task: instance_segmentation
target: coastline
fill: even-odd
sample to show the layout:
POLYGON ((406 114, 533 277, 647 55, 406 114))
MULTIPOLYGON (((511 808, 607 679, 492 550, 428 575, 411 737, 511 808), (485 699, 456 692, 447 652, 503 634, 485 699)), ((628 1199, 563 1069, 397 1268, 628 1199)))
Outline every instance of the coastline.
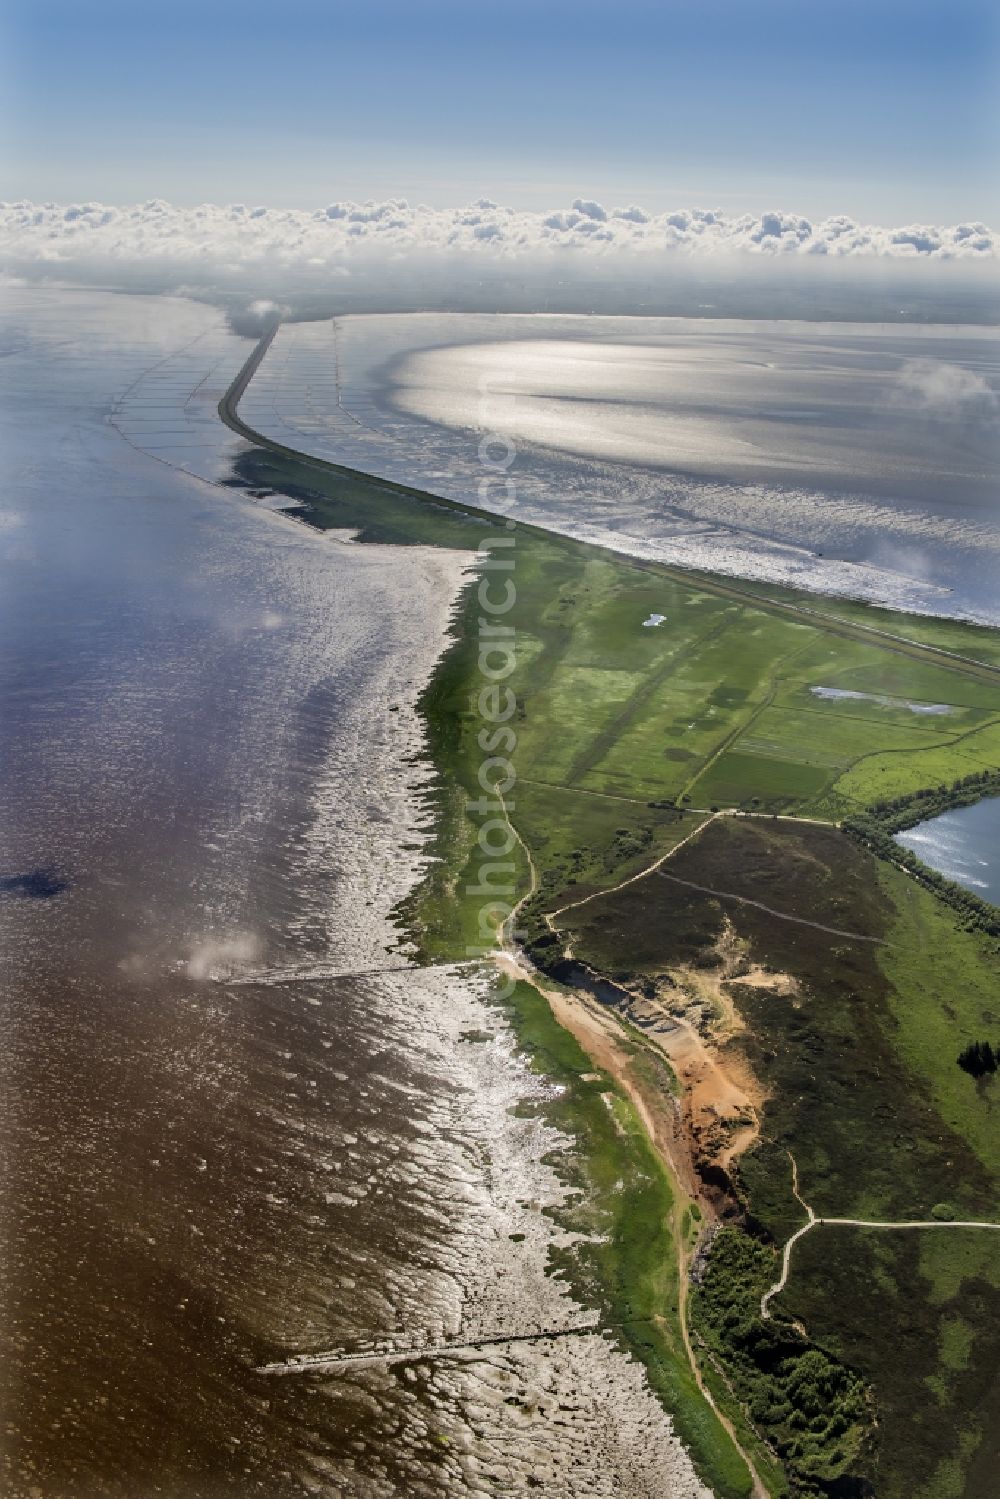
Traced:
MULTIPOLYGON (((103 406, 150 356, 141 338, 121 358, 120 331, 148 315, 153 333, 172 340, 155 303, 108 305, 96 296, 75 322, 53 296, 45 318, 69 323, 75 345, 7 361, 6 377, 27 409, 22 533, 52 547, 5 557, 21 586, 19 658, 76 667, 97 638, 102 671, 91 684, 40 671, 37 690, 14 701, 37 731, 20 735, 15 857, 28 869, 59 823, 59 879, 38 887, 45 898, 8 900, 12 1007, 10 1130, 20 1242, 16 1259, 33 1338, 8 1361, 14 1483, 62 1493, 86 1472, 100 1489, 245 1487, 245 1464, 270 1494, 300 1493, 340 1475, 347 1490, 377 1494, 519 1488, 536 1472, 553 1491, 589 1495, 592 1466, 632 1494, 707 1497, 636 1361, 598 1334, 562 1336, 580 1318, 564 1277, 544 1273, 566 1232, 548 1215, 567 1201, 553 1162, 571 1152, 572 1137, 545 1122, 552 1085, 532 1073, 478 974, 399 962, 391 912, 425 866, 428 764, 414 698, 437 662, 467 558, 454 550, 329 547, 316 530, 137 455, 104 418, 103 406), (510 1331, 511 1345, 334 1378, 267 1385, 257 1365, 307 1349, 412 1340, 433 1352, 459 1329, 486 1340, 510 1331), (50 562, 92 556, 97 583, 56 572, 58 590, 37 587, 50 562), (123 587, 129 608, 100 613, 102 585, 123 587), (75 1416, 55 1442, 50 1422, 69 1400, 75 1416), (34 1399, 17 1389, 23 1352, 29 1355, 34 1399)), ((6 717, 8 742, 24 718, 6 717)))
MULTIPOLYGON (((455 716, 460 710, 470 647, 476 578, 474 574, 457 603, 453 619, 451 647, 445 650, 421 703, 434 761, 443 780, 432 799, 436 804, 438 865, 421 890, 404 902, 401 912, 427 962, 454 949, 461 939, 463 915, 452 910, 449 889, 453 891, 469 852, 468 835, 461 831, 462 813, 457 799, 463 779, 460 736, 456 738, 455 716)), ((621 556, 607 549, 518 521, 517 532, 548 554, 612 560, 638 577, 654 574, 689 590, 696 589, 739 608, 751 607, 774 618, 816 628, 839 640, 871 646, 900 659, 901 669, 925 667, 959 674, 969 682, 993 689, 1000 681, 1000 671, 992 662, 872 627, 853 619, 783 600, 713 578, 621 556)), ((617 1095, 633 1110, 666 1173, 670 1203, 661 1216, 670 1222, 678 1277, 674 1316, 688 1368, 692 1367, 684 1309, 687 1266, 696 1248, 690 1236, 690 1204, 679 1205, 676 1157, 667 1149, 662 1099, 654 1088, 654 1108, 647 1107, 648 1094, 637 1086, 619 1042, 609 1042, 610 1032, 574 1000, 565 1000, 560 1017, 556 990, 531 978, 531 969, 520 969, 516 975, 533 983, 536 994, 590 1055, 591 1064, 615 1078, 617 1095)), ((244 368, 219 407, 223 420, 269 455, 292 466, 292 483, 285 487, 309 504, 309 484, 323 483, 334 497, 340 486, 364 486, 367 496, 384 496, 386 517, 376 523, 369 513, 359 535, 364 540, 367 526, 382 540, 380 528, 404 525, 397 506, 417 503, 427 516, 440 516, 432 525, 454 541, 470 523, 477 533, 496 522, 494 514, 316 458, 305 457, 242 424, 231 398, 248 366, 244 368)), ((765 1492, 782 1493, 771 1454, 761 1446, 756 1434, 742 1422, 738 1403, 721 1376, 712 1381, 713 1356, 706 1352, 702 1372, 740 1423, 740 1435, 761 1467, 771 1463, 765 1492)), ((514 822, 510 823, 521 849, 518 859, 521 895, 517 909, 530 903, 536 882, 528 844, 514 822)), ((690 1444, 702 1443, 699 1466, 706 1474, 719 1450, 719 1436, 708 1443, 693 1416, 688 1431, 690 1444)), ((961 623, 911 615, 929 635, 963 633, 961 623)), ((658 1358, 641 1335, 628 1340, 655 1380, 658 1358)), ((716 1480, 718 1493, 745 1493, 731 1477, 716 1480)), ((522 1013, 518 1023, 522 1039, 532 1053, 531 1030, 522 1013)), ((864 607, 846 602, 847 612, 863 612, 864 607)), ((845 607, 844 600, 829 600, 830 608, 845 607)), ((675 1367, 680 1349, 674 1344, 675 1367)))
MULTIPOLYGON (((738 598, 793 617, 818 616, 828 628, 851 639, 859 635, 884 641, 893 648, 909 651, 914 647, 930 656, 941 656, 974 668, 986 665, 991 677, 1000 681, 1000 669, 931 644, 921 642, 794 602, 797 591, 788 586, 705 572, 696 566, 683 567, 617 550, 609 545, 546 528, 537 522, 518 519, 515 524, 522 534, 617 558, 670 579, 695 582, 723 596, 738 598)), ((290 460, 307 469, 349 480, 359 481, 402 499, 410 499, 464 516, 481 524, 494 524, 498 514, 494 511, 372 474, 289 446, 246 423, 238 414, 238 406, 279 331, 281 324, 277 321, 261 337, 218 403, 219 418, 230 430, 258 448, 290 460)), ((934 625, 964 624, 988 634, 997 634, 993 625, 960 617, 891 608, 885 612, 918 620, 930 634, 934 625)), ((872 611, 869 600, 849 594, 833 594, 806 589, 808 596, 872 611)))
MULTIPOLYGON (((513 968, 521 998, 501 1002, 528 1057, 569 1092, 584 1081, 586 1093, 593 1093, 591 1068, 597 1067, 632 1120, 639 1160, 630 1166, 626 1158, 614 1164, 614 1177, 643 1176, 642 1154, 649 1149, 663 1175, 663 1187, 647 1186, 663 1204, 652 1220, 666 1233, 673 1249, 668 1256, 650 1256, 648 1209, 633 1223, 618 1212, 614 1256, 625 1268, 625 1293, 607 1294, 621 1272, 605 1270, 603 1289, 598 1291, 591 1268, 567 1262, 566 1274, 585 1305, 604 1304, 602 1323, 638 1362, 702 1477, 708 1478, 718 1499, 765 1499, 777 1480, 772 1470, 767 1487, 743 1444, 754 1439, 750 1433, 738 1433, 732 1416, 719 1407, 693 1354, 686 1314, 688 1272, 699 1242, 701 1218, 692 1194, 696 1186, 688 1163, 686 1187, 680 1184, 677 1152, 667 1148, 668 1136, 676 1133, 673 1103, 657 1084, 634 1074, 620 1045, 617 1025, 581 1011, 570 990, 560 1004, 555 990, 541 981, 536 971, 513 968), (551 1024, 578 1043, 586 1071, 543 1038, 547 1026, 525 992, 528 988, 551 1014, 551 1024), (672 1257, 674 1326, 653 1308, 661 1301, 660 1279, 672 1257), (721 1433, 711 1431, 712 1420, 718 1421, 721 1433)), ((237 405, 272 342, 276 328, 264 334, 220 402, 220 418, 238 435, 281 456, 298 460, 301 456, 247 427, 238 416, 237 405)), ((489 513, 387 482, 385 487, 404 498, 439 504, 480 521, 494 519, 489 513)), ((580 1139, 591 1111, 587 1105, 545 1111, 580 1139)), ((418 902, 413 893, 402 901, 400 914, 411 941, 420 942, 421 932, 411 924, 418 902)), ((426 704, 449 650, 447 641, 421 707, 425 725, 430 722, 426 704)), ((596 1137, 590 1123, 592 1159, 614 1148, 612 1142, 596 1137)), ((332 472, 382 487, 382 481, 325 463, 332 472)), ((472 595, 479 578, 475 572, 460 592, 455 611, 472 595)), ((757 1466, 771 1465, 770 1453, 756 1451, 757 1466)), ((615 1137, 621 1140, 621 1125, 615 1125, 615 1137)), ((602 1102, 612 1095, 599 1091, 602 1102)))
MULTIPOLYGON (((944 484, 890 483, 894 465, 862 468, 782 464, 755 474, 740 461, 707 413, 708 467, 686 464, 683 446, 692 393, 677 389, 678 450, 647 467, 629 440, 617 459, 593 457, 585 404, 565 431, 558 402, 540 403, 553 422, 552 447, 538 423, 531 373, 547 350, 568 360, 571 391, 604 347, 612 361, 605 380, 628 379, 629 349, 645 348, 642 317, 623 320, 622 347, 607 343, 609 320, 597 318, 578 360, 571 350, 583 331, 525 317, 512 333, 504 317, 454 319, 416 316, 347 316, 325 322, 286 322, 241 411, 246 422, 297 450, 464 502, 479 504, 475 448, 480 425, 470 407, 471 384, 481 366, 519 446, 516 518, 630 555, 709 573, 817 594, 839 594, 904 611, 1000 622, 989 581, 988 559, 998 541, 981 503, 969 503, 962 521, 938 501, 944 484), (425 376, 429 399, 443 400, 449 369, 466 367, 469 373, 435 420, 408 409, 425 376), (454 405, 460 422, 448 419, 454 405)), ((761 389, 768 423, 745 430, 746 407, 731 412, 750 458, 766 459, 774 410, 761 389)), ((765 323, 742 355, 768 371, 777 324, 765 323)), ((681 362, 691 357, 696 384, 707 331, 681 343, 681 362)), ((648 381, 636 397, 655 414, 670 397, 648 381)), ((794 420, 770 435, 797 451, 803 424, 794 420)), ((639 417, 625 402, 620 409, 623 431, 641 439, 639 417)), ((600 428, 620 410, 599 401, 593 417, 600 428)), ((871 411, 860 410, 858 438, 871 440, 871 411)), ((784 394, 796 410, 807 398, 795 381, 784 394)), ((671 348, 674 335, 651 335, 654 347, 671 348)), ((916 341, 932 357, 962 357, 916 341)), ((946 459, 927 454, 928 474, 946 459)), ((926 429, 917 428, 913 438, 926 449, 926 429)))

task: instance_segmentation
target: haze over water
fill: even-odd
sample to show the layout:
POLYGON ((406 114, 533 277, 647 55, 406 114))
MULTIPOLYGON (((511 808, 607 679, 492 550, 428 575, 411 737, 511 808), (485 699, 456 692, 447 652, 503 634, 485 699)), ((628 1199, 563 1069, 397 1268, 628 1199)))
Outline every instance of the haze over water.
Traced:
POLYGON ((22 290, 8 295, 1 342, 7 491, 0 516, 2 806, 3 1248, 4 1487, 15 1499, 304 1494, 367 1496, 510 1493, 535 1473, 549 1494, 703 1494, 637 1367, 597 1333, 311 1375, 263 1376, 254 1366, 295 1353, 564 1330, 594 1319, 545 1268, 565 1192, 550 1161, 571 1145, 538 1116, 546 1087, 529 1073, 481 976, 453 969, 413 970, 388 914, 420 873, 427 774, 413 702, 439 651, 464 562, 442 551, 343 546, 220 486, 241 446, 218 425, 214 405, 250 349, 205 308, 163 299, 22 290))

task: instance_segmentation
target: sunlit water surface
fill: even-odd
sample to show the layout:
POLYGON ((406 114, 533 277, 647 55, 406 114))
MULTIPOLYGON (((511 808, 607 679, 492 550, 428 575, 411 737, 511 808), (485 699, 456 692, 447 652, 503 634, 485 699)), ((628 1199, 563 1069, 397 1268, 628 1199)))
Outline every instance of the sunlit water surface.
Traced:
POLYGON ((926 864, 993 904, 1000 905, 1000 798, 992 797, 970 806, 952 809, 897 835, 897 841, 917 854, 926 864))
POLYGON ((443 551, 344 546, 221 486, 243 446, 218 425, 215 403, 249 350, 211 311, 177 300, 21 290, 7 293, 0 339, 5 480, 0 519, 0 658, 3 1234, 3 1490, 15 1499, 302 1494, 375 1496, 520 1493, 533 1481, 548 1495, 703 1495, 636 1365, 597 1333, 309 1375, 266 1376, 254 1366, 295 1353, 563 1330, 591 1320, 545 1264, 560 1235, 547 1211, 565 1196, 552 1162, 572 1145, 523 1104, 544 1098, 479 977, 457 969, 412 970, 388 913, 420 872, 427 833, 419 807, 428 772, 413 702, 440 649, 463 563, 443 551))
POLYGON ((242 415, 259 429, 308 451, 643 556, 824 591, 847 593, 896 607, 1000 621, 995 582, 1000 553, 996 485, 1000 452, 1000 357, 994 328, 677 319, 449 314, 351 316, 324 323, 284 326, 243 400, 242 415), (485 492, 478 436, 492 430, 508 441, 489 450, 494 462, 517 456, 485 492))

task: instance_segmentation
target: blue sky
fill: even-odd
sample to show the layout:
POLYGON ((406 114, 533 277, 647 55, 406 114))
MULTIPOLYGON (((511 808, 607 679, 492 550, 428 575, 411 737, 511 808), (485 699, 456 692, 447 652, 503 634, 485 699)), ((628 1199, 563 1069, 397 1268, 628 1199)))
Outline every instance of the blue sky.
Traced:
POLYGON ((984 0, 868 0, 573 0, 408 0, 370 0, 363 4, 293 0, 280 4, 138 0, 9 0, 3 13, 5 146, 0 196, 117 203, 161 197, 183 205, 206 201, 316 208, 336 199, 396 196, 446 206, 485 194, 516 207, 553 207, 581 195, 658 210, 692 203, 735 211, 782 207, 817 217, 840 212, 879 223, 1000 217, 997 160, 997 6, 984 0))

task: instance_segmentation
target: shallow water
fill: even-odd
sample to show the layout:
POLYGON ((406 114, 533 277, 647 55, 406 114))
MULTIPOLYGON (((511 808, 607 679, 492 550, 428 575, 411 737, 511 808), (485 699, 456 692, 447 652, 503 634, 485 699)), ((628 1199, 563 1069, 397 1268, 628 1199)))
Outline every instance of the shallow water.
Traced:
POLYGON ((988 901, 1000 906, 1000 798, 992 797, 969 806, 950 810, 897 835, 897 842, 910 849, 929 866, 988 901))
POLYGON ((6 485, 0 515, 0 782, 4 839, 0 875, 3 1171, 3 1489, 16 1499, 303 1494, 376 1496, 515 1493, 534 1475, 550 1494, 703 1494, 637 1366, 596 1333, 305 1376, 268 1377, 255 1366, 293 1353, 564 1330, 593 1320, 544 1269, 560 1234, 547 1211, 565 1195, 552 1161, 572 1144, 519 1104, 544 1097, 479 975, 452 968, 413 970, 388 914, 419 873, 427 831, 419 805, 428 774, 413 702, 441 647, 463 560, 441 551, 342 546, 224 487, 241 445, 214 420, 215 403, 249 350, 211 311, 178 300, 22 290, 8 293, 0 345, 6 485))
POLYGON ((951 704, 915 701, 852 689, 845 689, 828 686, 814 686, 809 689, 812 694, 822 700, 837 701, 860 701, 871 702, 882 706, 904 710, 919 716, 939 716, 951 714, 954 710, 951 704))
POLYGON ((240 409, 250 424, 309 451, 460 499, 480 503, 642 556, 870 599, 894 607, 999 620, 994 580, 1000 553, 995 481, 1000 457, 1000 380, 995 329, 629 318, 410 314, 345 317, 329 323, 283 326, 240 409), (491 429, 507 435, 516 446, 514 497, 495 486, 486 501, 479 493, 478 436, 491 429))

